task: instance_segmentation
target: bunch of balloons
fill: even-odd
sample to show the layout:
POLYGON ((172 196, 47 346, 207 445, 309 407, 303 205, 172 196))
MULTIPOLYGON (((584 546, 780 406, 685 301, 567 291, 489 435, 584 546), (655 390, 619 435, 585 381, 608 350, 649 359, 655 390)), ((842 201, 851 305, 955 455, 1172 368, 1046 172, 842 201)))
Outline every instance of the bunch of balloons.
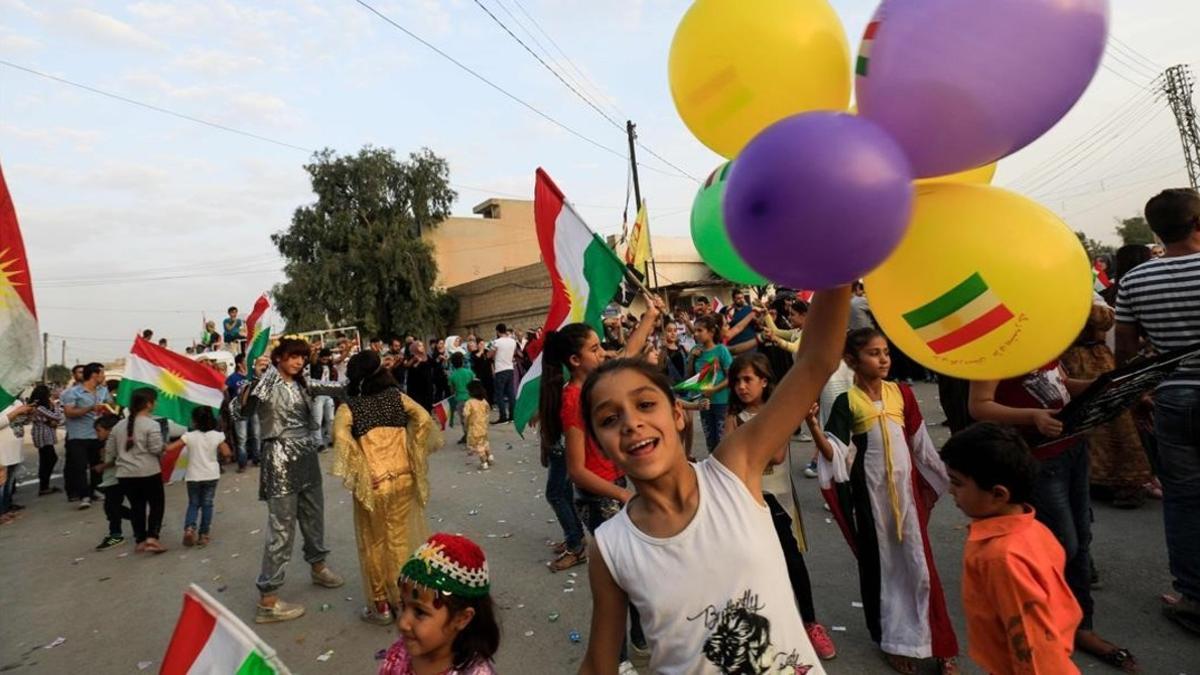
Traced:
POLYGON ((935 371, 974 379, 1001 378, 1028 372, 1057 357, 1079 333, 1091 304, 1089 264, 1077 238, 1058 217, 1024 197, 989 185, 999 160, 1035 141, 1061 119, 1078 100, 1098 69, 1107 36, 1109 0, 1006 0, 1002 3, 955 0, 883 0, 868 26, 853 62, 839 17, 827 0, 695 0, 676 29, 669 56, 669 85, 678 112, 695 137, 730 161, 711 173, 693 204, 691 227, 696 248, 717 274, 737 283, 762 284, 768 281, 794 288, 828 288, 865 277, 872 312, 890 338, 913 358, 935 371), (858 110, 849 106, 853 83, 858 110))

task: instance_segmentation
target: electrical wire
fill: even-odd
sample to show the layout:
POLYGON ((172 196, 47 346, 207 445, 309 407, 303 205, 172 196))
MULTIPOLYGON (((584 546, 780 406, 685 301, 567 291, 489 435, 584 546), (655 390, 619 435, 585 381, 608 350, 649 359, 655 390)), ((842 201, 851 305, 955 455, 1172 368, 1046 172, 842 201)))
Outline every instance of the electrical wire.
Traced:
MULTIPOLYGON (((548 122, 595 147, 618 157, 625 158, 622 153, 595 140, 570 127, 502 87, 410 30, 364 0, 354 1, 382 20, 450 62, 462 70, 494 90, 548 122)), ((688 179, 686 175, 667 172, 652 166, 645 166, 650 170, 667 175, 688 179)))
POLYGON ((1150 67, 1153 71, 1158 72, 1165 70, 1162 65, 1146 56, 1131 45, 1117 36, 1110 33, 1109 39, 1111 44, 1119 49, 1123 50, 1133 58, 1139 60, 1150 67))
MULTIPOLYGON (((474 0, 475 4, 483 11, 545 69, 551 73, 560 83, 591 108, 615 128, 623 133, 627 130, 625 126, 613 118, 570 83, 540 55, 533 50, 527 43, 518 36, 480 0, 474 0)), ((654 151, 639 142, 638 146, 643 148, 646 152, 692 181, 698 183, 699 179, 677 166, 654 151)), ((639 166, 647 168, 653 168, 639 162, 639 166)))

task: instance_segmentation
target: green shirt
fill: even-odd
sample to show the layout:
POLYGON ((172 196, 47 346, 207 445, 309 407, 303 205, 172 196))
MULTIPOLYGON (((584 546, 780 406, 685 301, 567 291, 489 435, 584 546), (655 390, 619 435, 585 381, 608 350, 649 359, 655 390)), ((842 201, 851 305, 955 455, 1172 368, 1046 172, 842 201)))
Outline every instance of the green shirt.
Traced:
POLYGON ((464 402, 469 399, 468 388, 469 383, 475 379, 474 373, 470 368, 462 367, 452 371, 449 376, 449 382, 457 402, 464 402))
MULTIPOLYGON (((716 361, 718 376, 716 381, 718 385, 727 379, 729 367, 732 363, 732 357, 730 352, 724 344, 716 344, 713 348, 702 352, 697 358, 695 364, 695 369, 698 373, 707 363, 716 361)), ((727 387, 712 396, 710 400, 713 405, 727 405, 729 401, 729 388, 727 387)))

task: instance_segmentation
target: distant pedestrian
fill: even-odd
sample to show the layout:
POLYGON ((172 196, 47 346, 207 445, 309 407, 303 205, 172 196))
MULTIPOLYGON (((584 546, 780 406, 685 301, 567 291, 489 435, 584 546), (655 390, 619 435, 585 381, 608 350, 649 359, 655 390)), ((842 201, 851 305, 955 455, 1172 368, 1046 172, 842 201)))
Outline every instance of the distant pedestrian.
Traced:
POLYGON ((65 416, 60 406, 51 400, 50 390, 47 385, 38 385, 32 390, 30 402, 34 407, 32 415, 32 440, 39 453, 38 477, 39 481, 39 496, 62 492, 57 486, 51 487, 50 482, 53 470, 58 460, 56 448, 57 440, 57 429, 65 423, 65 416))
POLYGON ((513 408, 515 395, 514 382, 514 361, 518 345, 515 340, 509 336, 507 326, 502 323, 496 326, 496 338, 488 351, 488 355, 493 361, 495 403, 499 414, 496 424, 502 424, 512 421, 513 408))
POLYGON ((108 397, 103 364, 92 362, 82 368, 80 383, 63 392, 61 400, 66 421, 66 438, 64 456, 64 484, 68 499, 72 502, 78 501, 80 509, 89 509, 101 476, 89 469, 102 462, 101 451, 104 444, 97 439, 95 424, 97 417, 110 412, 105 405, 108 397))
POLYGON ((210 543, 210 531, 213 514, 213 503, 220 476, 219 458, 228 460, 233 456, 223 433, 217 430, 217 422, 210 407, 201 406, 194 409, 191 416, 192 428, 179 439, 167 447, 168 452, 182 451, 186 446, 188 461, 185 478, 188 500, 184 526, 183 545, 188 547, 198 544, 203 547, 210 543), (199 528, 197 531, 197 518, 199 514, 199 528))
POLYGON ((463 406, 463 415, 466 443, 469 451, 473 452, 479 459, 481 469, 487 470, 495 461, 491 451, 488 436, 488 422, 490 415, 490 410, 485 397, 486 393, 482 384, 476 380, 471 380, 468 385, 469 399, 463 406))

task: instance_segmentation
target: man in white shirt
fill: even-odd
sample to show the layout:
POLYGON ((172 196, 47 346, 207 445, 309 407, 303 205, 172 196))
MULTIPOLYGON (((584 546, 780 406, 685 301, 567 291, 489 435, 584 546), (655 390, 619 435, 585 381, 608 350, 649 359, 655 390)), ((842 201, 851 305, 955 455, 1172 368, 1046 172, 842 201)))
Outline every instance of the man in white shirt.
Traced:
POLYGON ((494 374, 495 402, 498 410, 499 416, 495 423, 500 424, 511 421, 514 402, 514 358, 518 346, 515 340, 509 336, 506 325, 502 323, 496 326, 497 337, 493 342, 488 354, 493 360, 494 374))

